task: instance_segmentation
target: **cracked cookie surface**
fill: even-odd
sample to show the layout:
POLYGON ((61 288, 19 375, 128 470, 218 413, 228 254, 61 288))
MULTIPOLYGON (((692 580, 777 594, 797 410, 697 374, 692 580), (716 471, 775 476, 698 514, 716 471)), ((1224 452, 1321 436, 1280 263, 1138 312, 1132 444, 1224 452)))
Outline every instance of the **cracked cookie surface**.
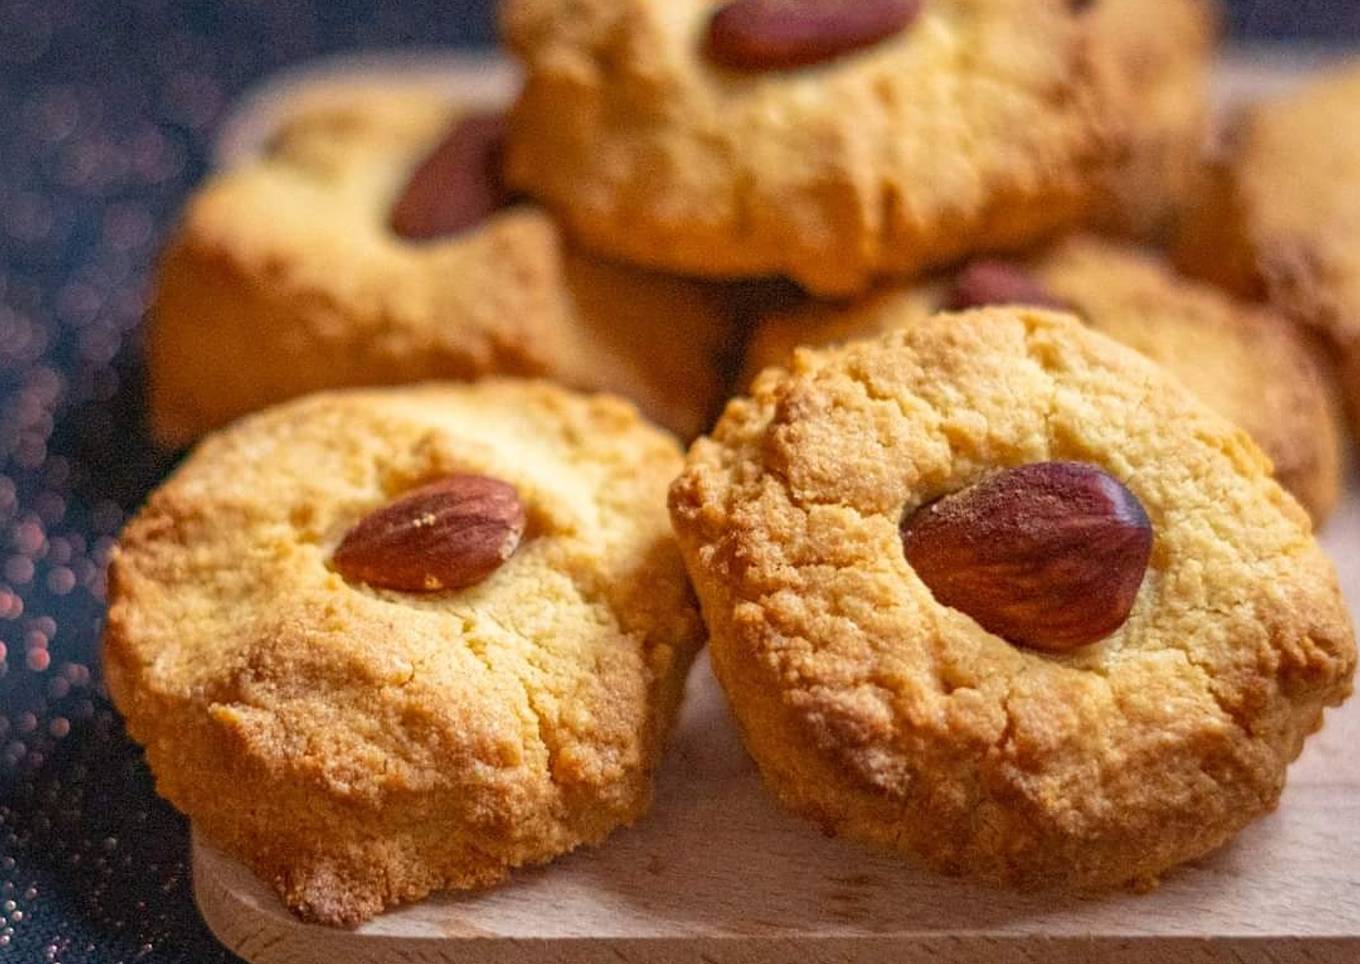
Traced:
POLYGON ((711 632, 711 659, 766 781, 788 805, 834 832, 922 857, 934 867, 1028 887, 1059 886, 1082 890, 1153 882, 1169 868, 1207 853, 1274 806, 1304 739, 1349 692, 1355 659, 1353 635, 1332 568, 1313 539, 1306 515, 1270 476, 1268 463, 1254 443, 1146 359, 1064 315, 1019 309, 987 309, 934 319, 839 349, 798 351, 787 368, 763 372, 748 397, 733 401, 711 435, 696 442, 671 493, 671 516, 711 632), (909 512, 1001 469, 1050 460, 1090 462, 1124 482, 1140 500, 1155 530, 1151 564, 1129 620, 1102 643, 1059 657, 1018 648, 936 601, 904 558, 898 522, 909 512))
POLYGON ((723 289, 659 275, 598 260, 566 245, 548 215, 530 204, 509 205, 462 233, 423 240, 405 240, 389 226, 394 206, 414 171, 467 112, 435 92, 377 87, 348 92, 343 102, 314 104, 287 120, 263 157, 215 177, 190 201, 163 255, 149 316, 148 341, 151 422, 161 440, 181 445, 242 415, 311 391, 443 379, 473 380, 491 375, 542 376, 579 389, 612 391, 635 400, 649 416, 687 439, 707 425, 723 391, 721 367, 731 325, 723 289))
POLYGON ((619 400, 582 397, 546 384, 490 381, 477 385, 323 394, 264 412, 206 440, 126 528, 113 562, 104 658, 111 694, 150 761, 160 793, 189 815, 197 828, 275 887, 289 906, 309 919, 348 925, 435 890, 497 883, 514 867, 546 861, 635 820, 649 805, 651 778, 703 630, 666 517, 664 491, 682 464, 678 446, 619 400), (517 553, 482 583, 457 591, 413 595, 348 583, 328 563, 338 541, 367 513, 431 479, 471 471, 515 485, 529 524, 517 553))
POLYGON ((511 183, 544 201, 585 246, 637 263, 702 276, 743 277, 782 274, 821 294, 853 294, 881 275, 903 275, 980 250, 1015 249, 1085 216, 1108 163, 1125 147, 1124 99, 1109 97, 1090 17, 1065 0, 929 0, 910 27, 862 50, 806 68, 760 72, 727 70, 705 55, 704 34, 719 3, 706 0, 511 0, 502 7, 503 35, 525 67, 526 85, 512 116, 506 171, 511 183))
MULTIPOLYGON (((1214 288, 1177 274, 1160 258, 1135 247, 1090 237, 1072 237, 1023 263, 1047 292, 1072 308, 1091 328, 1134 348, 1166 368, 1205 403, 1246 430, 1271 459, 1278 479, 1305 506, 1319 526, 1336 506, 1341 486, 1341 417, 1326 371, 1311 346, 1285 317, 1228 296, 1214 288)), ((815 304, 771 315, 761 321, 747 347, 746 383, 765 367, 784 363, 798 345, 825 346, 913 325, 928 319, 949 300, 949 281, 941 279, 899 289, 885 290, 850 306, 815 304)))

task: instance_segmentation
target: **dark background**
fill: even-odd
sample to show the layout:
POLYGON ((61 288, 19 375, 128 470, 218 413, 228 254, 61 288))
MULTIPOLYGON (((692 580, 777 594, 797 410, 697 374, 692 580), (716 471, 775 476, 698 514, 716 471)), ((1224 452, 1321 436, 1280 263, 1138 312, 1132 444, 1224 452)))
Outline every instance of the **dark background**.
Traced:
MULTIPOLYGON (((269 72, 318 54, 377 47, 490 43, 493 33, 487 0, 219 0, 215 1, 0 0, 0 960, 22 962, 217 962, 231 959, 208 937, 193 908, 187 875, 185 823, 155 797, 139 752, 127 741, 101 689, 95 655, 104 594, 103 568, 114 532, 174 458, 149 446, 142 431, 137 329, 143 306, 145 278, 166 222, 201 175, 212 135, 234 97, 269 72)), ((1227 25, 1235 38, 1360 42, 1360 4, 1353 0, 1260 0, 1232 3, 1227 25)))

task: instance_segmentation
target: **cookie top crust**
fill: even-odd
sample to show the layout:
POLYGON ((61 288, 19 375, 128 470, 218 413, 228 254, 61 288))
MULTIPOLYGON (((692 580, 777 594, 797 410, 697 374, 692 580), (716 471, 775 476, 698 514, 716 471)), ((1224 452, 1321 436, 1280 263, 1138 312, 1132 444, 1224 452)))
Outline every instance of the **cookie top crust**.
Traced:
POLYGON ((290 119, 272 139, 263 158, 210 180, 189 203, 163 257, 151 332, 153 368, 172 379, 179 359, 155 355, 158 332, 218 293, 198 276, 215 267, 217 290, 231 284, 247 290, 268 285, 276 301, 311 308, 286 319, 296 348, 343 345, 327 359, 332 378, 340 379, 347 368, 392 366, 398 360, 418 366, 427 349, 442 355, 451 377, 472 377, 495 369, 511 375, 541 373, 558 333, 559 242, 548 220, 531 208, 513 207, 489 218, 481 227, 434 243, 411 243, 389 229, 391 209, 414 169, 464 112, 439 95, 409 92, 397 97, 377 90, 290 119))
POLYGON ((393 227, 394 208, 420 166, 460 122, 491 117, 470 112, 436 91, 379 87, 349 91, 343 101, 317 103, 289 119, 273 137, 263 157, 213 178, 191 199, 163 255, 150 315, 151 412, 158 437, 181 445, 242 415, 310 391, 442 379, 471 380, 492 375, 544 376, 576 388, 624 393, 672 431, 689 438, 707 425, 723 388, 721 365, 731 320, 724 290, 606 263, 568 247, 547 213, 529 203, 508 204, 463 231, 431 238, 404 238, 393 227))
POLYGON ((321 394, 256 415, 205 441, 128 525, 112 565, 105 657, 111 691, 135 738, 146 745, 160 790, 221 845, 247 861, 306 917, 348 924, 437 888, 494 882, 513 866, 545 860, 637 817, 650 797, 650 777, 688 665, 704 636, 665 513, 665 487, 681 467, 679 446, 620 400, 582 397, 546 384, 490 381, 471 386, 321 394), (452 474, 483 474, 514 486, 525 509, 527 529, 515 555, 477 585, 456 591, 405 594, 347 581, 329 561, 338 543, 364 516, 425 482, 452 474))
MULTIPOLYGON (((1272 460, 1279 481, 1302 502, 1318 522, 1326 518, 1335 506, 1340 490, 1339 413, 1326 376, 1311 347, 1287 319, 1176 273, 1162 258, 1135 246, 1077 235, 1023 262, 1023 269, 1054 298, 1070 307, 1089 327, 1135 349, 1165 367, 1207 405, 1246 430, 1272 460)), ((899 289, 885 290, 850 306, 813 304, 769 316, 758 325, 747 349, 746 383, 763 368, 784 363, 798 345, 823 346, 871 336, 924 321, 950 302, 951 280, 942 278, 899 289)))
POLYGON ((1311 345, 1284 316, 1229 297, 1217 290, 1178 274, 1156 255, 1091 239, 1077 239, 1057 246, 1036 269, 1039 277, 1057 295, 1070 303, 1089 326, 1161 364, 1208 406, 1247 431, 1271 459, 1277 477, 1320 524, 1334 510, 1341 488, 1341 415, 1325 370, 1311 345))
POLYGON ((787 275, 818 294, 847 294, 863 289, 878 275, 904 274, 975 251, 1016 247, 1080 218, 1093 196, 1097 172, 1124 146, 1124 124, 1105 101, 1086 15, 1065 0, 1017 4, 1004 0, 930 0, 909 27, 865 49, 798 70, 734 71, 715 63, 705 52, 705 33, 719 4, 708 0, 510 0, 502 9, 503 36, 526 69, 526 87, 512 114, 506 172, 511 183, 542 199, 586 246, 638 263, 703 276, 787 275))
POLYGON ((768 781, 792 805, 842 833, 924 855, 935 866, 1023 884, 1094 887, 1149 880, 1174 864, 1207 852, 1273 804, 1304 738, 1349 691, 1355 656, 1352 631, 1331 566, 1312 537, 1306 515, 1271 477, 1268 461, 1242 431, 1215 415, 1154 364, 1067 316, 1023 309, 985 309, 932 320, 835 350, 798 350, 787 369, 768 369, 693 449, 671 493, 671 515, 712 634, 713 661, 768 781), (1108 640, 1061 657, 1018 648, 937 601, 904 558, 898 524, 906 514, 1002 469, 1055 460, 1091 463, 1122 481, 1139 498, 1156 532, 1151 562, 1129 620, 1108 640))

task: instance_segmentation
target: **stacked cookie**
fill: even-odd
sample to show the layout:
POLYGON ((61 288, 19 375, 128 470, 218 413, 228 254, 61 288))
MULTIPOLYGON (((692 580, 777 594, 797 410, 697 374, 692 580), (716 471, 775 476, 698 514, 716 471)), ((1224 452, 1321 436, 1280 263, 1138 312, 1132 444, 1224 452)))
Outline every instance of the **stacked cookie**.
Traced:
POLYGON ((1322 339, 1333 353, 1353 420, 1360 425, 1360 256, 1355 227, 1360 220, 1360 152, 1359 65, 1338 68, 1286 97, 1243 110, 1228 127, 1223 155, 1213 164, 1189 214, 1177 251, 1182 268, 1249 298, 1266 302, 1322 339))
POLYGON ((504 118, 420 91, 374 87, 288 117, 261 156, 215 178, 191 201, 165 251, 150 320, 151 421, 168 445, 206 437, 128 527, 113 563, 106 657, 110 688, 168 797, 309 919, 348 925, 439 889, 479 887, 603 837, 642 814, 690 662, 708 634, 714 667, 765 781, 781 800, 829 830, 923 858, 935 867, 1028 887, 1141 886, 1218 846, 1278 800, 1288 763, 1349 689, 1356 656, 1350 621, 1312 529, 1337 503, 1341 458, 1334 385, 1309 331, 1326 333, 1356 373, 1345 313, 1344 143, 1317 163, 1328 212, 1267 189, 1292 122, 1265 113, 1234 139, 1235 167, 1211 178, 1200 167, 1215 20, 1201 0, 797 0, 505 0, 503 34, 524 67, 524 91, 504 118), (1210 280, 1182 277, 1153 247, 1180 232, 1180 262, 1210 280))
POLYGON ((294 116, 275 134, 263 157, 214 179, 191 200, 164 253, 149 320, 150 415, 158 437, 178 445, 262 407, 320 389, 503 375, 548 378, 579 389, 612 391, 632 398, 658 422, 689 438, 706 426, 724 388, 720 373, 730 331, 723 289, 612 264, 574 250, 542 208, 511 202, 498 174, 503 122, 497 115, 474 111, 428 91, 375 87, 294 116))

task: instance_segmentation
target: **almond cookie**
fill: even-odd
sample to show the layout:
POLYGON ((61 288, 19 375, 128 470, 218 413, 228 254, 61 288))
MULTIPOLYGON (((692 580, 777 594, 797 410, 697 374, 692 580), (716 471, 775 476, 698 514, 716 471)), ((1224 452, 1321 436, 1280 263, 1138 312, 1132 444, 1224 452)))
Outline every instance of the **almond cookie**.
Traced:
POLYGON ((1086 215, 1103 168, 1125 147, 1123 122, 1109 103, 1088 5, 1061 0, 873 0, 812 4, 765 0, 585 0, 509 0, 502 8, 503 35, 526 69, 526 87, 512 115, 506 172, 513 185, 541 198, 588 247, 641 264, 707 277, 786 275, 817 293, 844 295, 864 289, 876 276, 906 274, 977 251, 1014 249, 1086 215))
POLYGON ((678 445, 619 400, 580 396, 546 383, 490 380, 479 384, 324 393, 268 410, 207 438, 126 527, 113 562, 104 655, 110 693, 146 752, 160 793, 190 816, 196 828, 275 887, 287 905, 307 919, 349 925, 438 889, 494 885, 515 867, 547 861, 635 820, 649 805, 652 775, 703 630, 665 514, 665 488, 683 464, 678 445))
POLYGON ((529 205, 506 206, 498 178, 500 118, 458 110, 436 93, 375 89, 301 113, 283 128, 265 157, 214 179, 191 202, 163 257, 148 333, 153 428, 163 440, 177 445, 252 411, 313 390, 437 379, 471 380, 491 374, 540 375, 575 387, 615 391, 634 399, 650 416, 687 438, 705 427, 724 391, 720 365, 729 337, 725 296, 712 287, 608 264, 566 249, 548 215, 529 205))
POLYGON ((1192 197, 1203 155, 1209 125, 1211 73, 1219 31, 1217 6, 1206 0, 1099 0, 1091 8, 1098 62, 1112 94, 1126 104, 1125 113, 1131 118, 1129 154, 1119 163, 1105 185, 1094 222, 1111 233, 1166 240, 1192 197))
POLYGON ((1353 634, 1332 567, 1312 537, 1307 516, 1271 477, 1269 462, 1251 440, 1150 361, 1065 315, 1020 308, 993 308, 934 319, 839 349, 798 351, 789 369, 770 369, 694 446, 671 494, 671 516, 709 628, 713 665, 767 782, 786 804, 837 833, 922 857, 933 867, 1027 887, 1059 886, 1081 890, 1152 882, 1172 867, 1210 852, 1273 807, 1305 738, 1349 692, 1355 659, 1353 634))
POLYGON ((1284 313, 1320 333, 1334 349, 1355 421, 1360 426, 1360 235, 1356 227, 1360 222, 1360 67, 1360 63, 1332 72, 1293 94, 1245 111, 1233 124, 1226 139, 1225 155, 1206 178, 1205 188, 1180 241, 1178 259, 1183 268, 1249 297, 1265 300, 1284 313))
POLYGON ((953 278, 880 293, 850 307, 815 304, 771 316, 759 325, 748 346, 746 383, 764 367, 784 363, 797 345, 821 346, 877 334, 921 322, 943 307, 969 307, 1000 302, 1071 309, 1092 328, 1136 349, 1166 368, 1208 405, 1246 430, 1273 461, 1279 482, 1302 502, 1319 524, 1328 517, 1339 497, 1341 469, 1340 419, 1319 360, 1288 321, 1268 311, 1232 299, 1213 288, 1176 275, 1161 259, 1132 247, 1083 236, 1065 241, 1027 263, 975 262, 953 278))

